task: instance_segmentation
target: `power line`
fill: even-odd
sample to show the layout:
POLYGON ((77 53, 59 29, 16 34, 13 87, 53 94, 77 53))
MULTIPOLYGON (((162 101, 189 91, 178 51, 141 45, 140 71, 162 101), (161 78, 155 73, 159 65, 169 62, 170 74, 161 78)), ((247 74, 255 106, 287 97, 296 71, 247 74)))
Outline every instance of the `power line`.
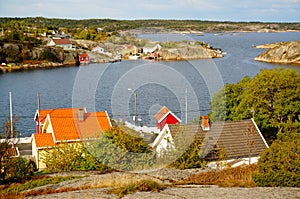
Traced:
MULTIPOLYGON (((70 115, 61 114, 56 114, 50 117, 53 118, 75 118, 76 116, 72 114, 70 115)), ((212 109, 199 109, 197 110, 188 110, 187 113, 194 113, 209 111, 212 109)), ((19 118, 25 118, 23 119, 30 118, 34 118, 34 115, 15 115, 19 118)), ((135 114, 114 114, 112 113, 110 114, 116 117, 117 116, 132 116, 135 114)), ((137 111, 137 115, 142 116, 153 116, 156 114, 152 115, 151 115, 147 113, 138 113, 137 111)), ((172 111, 172 113, 177 114, 179 114, 186 113, 186 111, 172 111)), ((106 118, 106 116, 100 116, 92 115, 88 115, 88 117, 89 117, 102 118, 100 117, 106 118)), ((0 118, 6 118, 9 116, 0 115, 0 118)))

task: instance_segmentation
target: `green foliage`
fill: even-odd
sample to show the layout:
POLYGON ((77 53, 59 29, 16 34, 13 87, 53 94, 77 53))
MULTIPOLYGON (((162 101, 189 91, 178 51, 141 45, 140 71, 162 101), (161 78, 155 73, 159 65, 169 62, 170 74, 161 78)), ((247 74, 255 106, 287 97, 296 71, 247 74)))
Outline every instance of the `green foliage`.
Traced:
MULTIPOLYGON (((42 53, 38 59, 39 60, 43 60, 55 62, 61 62, 61 61, 52 48, 47 48, 43 49, 42 53)), ((56 48, 55 50, 57 50, 56 48)))
POLYGON ((43 163, 45 163, 49 171, 58 172, 64 171, 81 170, 104 170, 108 169, 107 167, 103 165, 89 153, 85 147, 80 143, 72 143, 74 144, 64 142, 52 148, 48 148, 45 152, 44 156, 42 158, 43 163))
POLYGON ((120 197, 124 197, 125 195, 130 194, 136 192, 158 192, 161 190, 165 189, 165 186, 156 182, 157 181, 149 180, 141 180, 141 181, 128 184, 128 185, 118 187, 112 190, 112 193, 116 194, 120 197))
POLYGON ((211 103, 212 112, 210 114, 212 120, 236 120, 247 119, 253 117, 261 130, 268 139, 275 139, 277 132, 284 132, 284 130, 291 130, 294 128, 299 128, 295 124, 299 123, 300 108, 299 104, 300 98, 300 76, 296 70, 290 69, 276 69, 272 70, 264 69, 252 79, 248 77, 243 78, 241 81, 235 84, 227 84, 223 90, 216 94, 211 103))
POLYGON ((13 182, 17 182, 25 179, 31 176, 35 170, 35 166, 33 162, 19 157, 12 157, 12 156, 9 152, 12 148, 14 144, 18 144, 14 141, 13 140, 13 144, 11 138, 18 139, 20 135, 18 131, 15 126, 15 125, 18 120, 18 119, 15 115, 12 122, 13 130, 12 132, 11 129, 11 122, 9 118, 7 118, 3 124, 2 131, 0 135, 1 142, 0 143, 0 184, 3 184, 13 182))
POLYGON ((205 160, 204 160, 200 158, 202 143, 203 145, 203 140, 201 139, 196 138, 191 144, 185 152, 175 161, 171 164, 168 166, 173 168, 182 169, 201 168, 205 168, 204 167, 206 164, 205 160))
POLYGON ((144 145, 143 139, 126 132, 118 127, 114 127, 109 130, 103 133, 101 137, 93 142, 89 146, 89 151, 100 161, 104 164, 112 168, 123 170, 145 169, 152 166, 155 160, 155 154, 151 152, 150 148, 145 143, 144 145))
POLYGON ((16 158, 11 158, 4 164, 2 168, 5 172, 3 176, 2 174, 0 178, 0 183, 15 182, 17 182, 28 178, 33 175, 33 174, 36 169, 34 162, 30 160, 26 160, 25 158, 15 157, 16 158))
POLYGON ((300 155, 299 157, 300 151, 300 138, 293 140, 286 138, 287 141, 283 141, 277 140, 273 142, 269 149, 265 150, 262 154, 258 162, 258 172, 254 173, 253 178, 257 186, 268 186, 291 187, 300 187, 300 155))

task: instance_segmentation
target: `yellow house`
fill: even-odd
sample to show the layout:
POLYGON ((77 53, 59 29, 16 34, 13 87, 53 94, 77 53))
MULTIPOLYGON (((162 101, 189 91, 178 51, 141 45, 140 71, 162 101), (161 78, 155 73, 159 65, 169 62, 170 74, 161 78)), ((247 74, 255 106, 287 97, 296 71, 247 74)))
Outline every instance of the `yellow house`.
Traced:
POLYGON ((72 144, 78 144, 85 139, 94 138, 99 135, 99 133, 109 129, 112 126, 110 120, 106 111, 102 112, 96 112, 88 113, 85 108, 63 108, 59 109, 43 110, 38 110, 35 115, 36 127, 36 133, 32 135, 32 155, 38 169, 43 169, 47 166, 43 163, 42 159, 45 149, 53 147, 61 143, 62 142, 66 142, 72 144))

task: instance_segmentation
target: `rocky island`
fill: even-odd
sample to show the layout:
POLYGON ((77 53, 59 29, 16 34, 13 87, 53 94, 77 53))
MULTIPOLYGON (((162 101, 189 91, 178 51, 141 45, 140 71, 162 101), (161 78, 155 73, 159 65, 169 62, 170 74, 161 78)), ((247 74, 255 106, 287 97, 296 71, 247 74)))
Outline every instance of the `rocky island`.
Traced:
POLYGON ((293 64, 300 64, 300 41, 293 41, 289 42, 281 42, 272 44, 268 44, 257 46, 255 47, 258 48, 266 48, 269 50, 267 50, 261 54, 256 57, 255 60, 260 61, 272 63, 293 64))

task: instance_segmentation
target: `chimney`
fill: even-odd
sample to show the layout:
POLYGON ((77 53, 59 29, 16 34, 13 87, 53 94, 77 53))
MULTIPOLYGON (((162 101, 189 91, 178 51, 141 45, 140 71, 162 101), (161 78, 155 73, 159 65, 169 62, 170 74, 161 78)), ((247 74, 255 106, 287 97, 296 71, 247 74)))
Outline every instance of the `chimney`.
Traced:
POLYGON ((78 115, 79 121, 84 121, 85 117, 84 119, 84 109, 82 108, 81 107, 78 111, 78 115))
POLYGON ((204 131, 209 131, 210 130, 209 117, 207 116, 202 116, 202 119, 201 126, 204 131))

